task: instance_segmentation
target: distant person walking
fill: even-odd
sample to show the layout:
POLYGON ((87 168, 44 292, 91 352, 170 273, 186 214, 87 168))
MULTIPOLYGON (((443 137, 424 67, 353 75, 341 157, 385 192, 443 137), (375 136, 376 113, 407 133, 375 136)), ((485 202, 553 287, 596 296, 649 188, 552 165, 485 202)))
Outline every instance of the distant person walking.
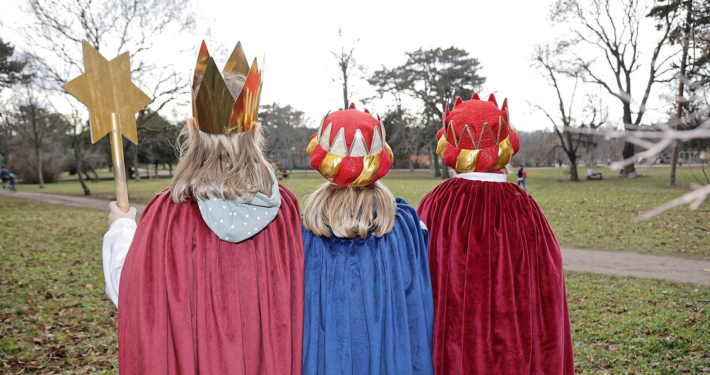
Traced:
POLYGON ((2 180, 2 184, 3 190, 6 190, 7 184, 9 181, 10 174, 8 169, 3 165, 4 166, 0 167, 0 179, 2 180))
POLYGON ((524 169, 523 166, 520 166, 518 172, 517 171, 518 179, 518 186, 522 185, 525 191, 527 192, 526 183, 527 173, 524 169))
POLYGON ((10 173, 9 176, 9 188, 12 192, 16 192, 17 191, 16 186, 16 182, 15 177, 13 173, 10 173))

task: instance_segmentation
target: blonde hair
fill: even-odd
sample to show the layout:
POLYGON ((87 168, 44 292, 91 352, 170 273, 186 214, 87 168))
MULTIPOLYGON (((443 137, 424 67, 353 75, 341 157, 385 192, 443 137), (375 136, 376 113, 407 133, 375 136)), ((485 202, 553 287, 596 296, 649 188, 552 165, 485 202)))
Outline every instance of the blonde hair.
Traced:
POLYGON ((262 151, 263 139, 261 133, 255 129, 237 134, 223 135, 208 134, 195 129, 191 138, 186 125, 181 131, 176 144, 179 160, 169 191, 174 203, 184 202, 188 199, 208 199, 208 192, 224 200, 232 200, 239 197, 250 203, 257 192, 270 196, 273 188, 272 169, 262 151))
POLYGON ((358 236, 362 239, 366 239, 371 228, 375 237, 380 237, 390 232, 394 226, 395 216, 395 204, 394 197, 388 188, 379 182, 363 187, 342 186, 327 181, 313 193, 307 197, 303 218, 303 226, 315 235, 329 237, 333 235, 338 238, 354 238, 358 236))

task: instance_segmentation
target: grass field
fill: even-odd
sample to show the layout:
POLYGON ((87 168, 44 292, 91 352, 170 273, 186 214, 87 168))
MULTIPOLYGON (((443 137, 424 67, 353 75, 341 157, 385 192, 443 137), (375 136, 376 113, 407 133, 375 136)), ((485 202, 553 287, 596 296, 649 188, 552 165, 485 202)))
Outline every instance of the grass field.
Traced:
MULTIPOLYGON (((108 374, 116 372, 117 361, 116 310, 105 294, 101 262, 101 240, 106 227, 106 213, 94 210, 70 208, 4 197, 0 197, 0 326, 0 373, 108 374)), ((610 277, 588 274, 567 273, 567 285, 577 367, 580 373, 634 374, 653 373, 671 374, 698 373, 710 366, 710 322, 707 313, 696 317, 683 303, 690 298, 710 298, 710 288, 650 280, 610 277)))
MULTIPOLYGON (((678 255, 697 258, 710 259, 709 234, 692 228, 691 222, 710 228, 710 213, 689 212, 687 207, 678 208, 648 222, 636 223, 631 220, 642 213, 687 192, 693 179, 690 168, 681 167, 678 174, 678 188, 667 189, 668 169, 661 167, 641 169, 642 176, 633 180, 628 180, 607 169, 598 169, 607 176, 601 181, 584 181, 576 183, 567 182, 568 176, 563 169, 529 169, 528 190, 540 204, 559 240, 563 246, 592 249, 619 250, 678 255)), ((442 181, 425 172, 392 171, 383 180, 397 196, 403 197, 415 207, 426 193, 442 181)), ((169 185, 170 179, 144 180, 138 183, 129 180, 129 191, 132 201, 146 203, 157 193, 169 185)), ((320 175, 313 171, 306 174, 298 171, 283 183, 300 198, 311 192, 324 181, 320 175)), ((19 190, 61 194, 82 195, 78 181, 47 184, 46 189, 39 189, 37 185, 21 185, 19 190)), ((94 196, 112 199, 114 186, 112 180, 88 184, 94 196)), ((510 176, 509 180, 514 181, 516 177, 510 176)), ((696 173, 700 172, 699 168, 695 168, 696 173)))

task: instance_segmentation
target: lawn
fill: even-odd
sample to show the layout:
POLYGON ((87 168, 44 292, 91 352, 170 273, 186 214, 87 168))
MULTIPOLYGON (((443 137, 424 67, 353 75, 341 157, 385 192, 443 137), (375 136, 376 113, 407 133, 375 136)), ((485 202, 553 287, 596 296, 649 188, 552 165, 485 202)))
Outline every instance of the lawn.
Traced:
MULTIPOLYGON (((105 294, 101 262, 101 240, 106 227, 106 213, 94 210, 62 207, 0 196, 0 373, 108 374, 116 372, 117 361, 116 310, 105 294)), ((696 317, 683 303, 690 299, 710 298, 710 288, 651 280, 610 277, 588 274, 567 273, 567 285, 577 369, 582 373, 634 374, 649 373, 675 374, 700 372, 710 366, 710 321, 707 312, 696 317)))
MULTIPOLYGON (((668 167, 640 168, 642 176, 633 180, 628 180, 607 169, 597 169, 605 174, 605 179, 601 181, 585 181, 574 183, 568 181, 568 176, 563 169, 529 169, 528 190, 539 203, 546 215, 562 246, 591 249, 620 250, 677 255, 701 259, 710 259, 709 234, 692 228, 691 222, 710 228, 710 214, 688 211, 688 207, 681 207, 647 222, 635 223, 633 218, 644 212, 687 192, 693 179, 690 167, 681 167, 678 174, 678 188, 667 189, 668 167)), ((391 171, 383 180, 397 196, 403 197, 415 207, 426 193, 441 182, 426 172, 391 171)), ((129 191, 132 201, 146 203, 157 193, 169 185, 170 179, 165 178, 157 180, 144 180, 138 183, 129 180, 129 191)), ((314 170, 308 173, 296 172, 283 183, 301 199, 324 181, 314 170)), ((21 185, 19 190, 60 194, 82 195, 79 182, 50 183, 42 190, 36 185, 21 185)), ((112 199, 115 190, 111 180, 88 184, 94 196, 112 199)), ((510 176, 508 181, 514 181, 516 177, 510 176)), ((695 173, 701 172, 696 166, 695 173)))

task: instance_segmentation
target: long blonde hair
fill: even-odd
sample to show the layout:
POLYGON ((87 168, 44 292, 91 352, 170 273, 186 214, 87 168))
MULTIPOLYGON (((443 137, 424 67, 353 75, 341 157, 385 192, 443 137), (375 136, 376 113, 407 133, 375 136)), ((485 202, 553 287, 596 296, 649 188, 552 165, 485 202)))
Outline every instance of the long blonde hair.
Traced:
POLYGON ((260 131, 254 129, 237 134, 223 135, 208 134, 196 129, 190 137, 187 125, 181 131, 176 145, 179 161, 169 191, 174 203, 185 202, 187 198, 195 199, 199 197, 208 200, 208 193, 225 200, 232 200, 239 197, 250 203, 257 192, 270 196, 273 188, 272 169, 262 151, 263 139, 260 131))
POLYGON ((348 238, 354 238, 358 236, 362 239, 366 239, 371 228, 375 237, 380 237, 390 232, 394 226, 395 216, 395 206, 394 197, 388 188, 378 181, 371 185, 361 187, 343 186, 328 182, 320 186, 315 192, 308 196, 303 216, 303 226, 317 236, 348 238))

